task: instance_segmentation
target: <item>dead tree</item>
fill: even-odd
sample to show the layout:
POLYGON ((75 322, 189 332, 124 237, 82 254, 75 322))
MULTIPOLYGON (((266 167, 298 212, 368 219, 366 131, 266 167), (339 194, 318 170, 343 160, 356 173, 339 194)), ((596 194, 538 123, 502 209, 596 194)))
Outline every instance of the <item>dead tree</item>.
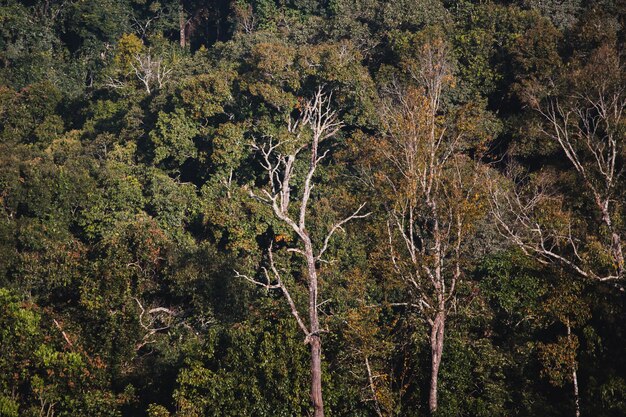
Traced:
POLYGON ((140 54, 136 54, 132 63, 131 66, 137 78, 144 86, 144 87, 149 95, 155 87, 162 88, 169 79, 172 72, 172 68, 168 68, 160 57, 153 57, 150 52, 150 50, 146 53, 140 54))
POLYGON ((246 6, 239 4, 235 4, 234 9, 235 15, 237 19, 237 23, 239 27, 244 33, 249 34, 253 33, 255 31, 257 24, 256 17, 253 10, 252 6, 248 4, 246 6))
POLYGON ((268 247, 268 267, 263 268, 264 282, 235 271, 237 275, 257 285, 270 289, 280 290, 288 304, 291 312, 303 334, 305 343, 310 345, 311 381, 311 399, 315 417, 324 417, 322 389, 321 356, 322 349, 321 336, 322 331, 318 314, 318 309, 320 305, 318 301, 319 287, 317 264, 323 261, 331 239, 336 232, 342 230, 345 224, 354 219, 365 217, 369 214, 361 214, 364 204, 347 217, 333 224, 328 230, 324 239, 315 243, 307 227, 310 200, 316 172, 321 162, 328 155, 328 150, 320 153, 320 143, 336 135, 344 124, 338 120, 337 113, 331 107, 331 95, 324 93, 320 87, 312 99, 303 105, 300 118, 296 120, 288 119, 288 130, 294 141, 276 141, 271 137, 266 144, 253 143, 253 148, 260 153, 263 167, 267 173, 268 186, 258 194, 251 192, 252 197, 269 205, 277 219, 294 232, 297 240, 297 245, 286 250, 302 256, 306 264, 306 282, 308 293, 308 304, 305 310, 297 306, 291 294, 293 289, 288 287, 274 259, 273 246, 268 247), (298 161, 304 158, 305 151, 308 151, 308 166, 300 197, 292 196, 292 184, 295 166, 298 161), (310 140, 304 140, 303 135, 310 135, 310 140))
POLYGON ((134 297, 140 311, 138 319, 140 326, 144 329, 145 333, 141 341, 135 345, 135 350, 138 351, 145 346, 156 341, 154 337, 157 334, 161 332, 167 331, 173 327, 175 319, 181 314, 179 312, 165 307, 157 307, 146 309, 138 298, 134 297))
POLYGON ((535 183, 517 175, 509 176, 512 181, 508 188, 496 185, 492 188, 491 199, 492 213, 503 236, 543 264, 560 264, 581 277, 601 282, 608 281, 618 282, 624 279, 625 270, 622 237, 623 232, 617 220, 619 200, 618 192, 620 183, 623 179, 624 125, 623 113, 626 106, 626 90, 622 85, 611 89, 603 80, 599 80, 596 88, 561 99, 548 99, 544 105, 534 101, 534 107, 543 120, 539 130, 544 136, 557 144, 574 170, 581 186, 591 198, 590 205, 596 212, 600 221, 595 238, 601 247, 602 257, 607 257, 611 260, 600 265, 588 262, 585 252, 588 248, 586 236, 578 237, 574 231, 575 215, 565 207, 565 196, 559 196, 553 184, 546 183, 546 178, 540 175, 535 183), (555 205, 558 201, 560 217, 551 222, 538 212, 548 204, 555 205))

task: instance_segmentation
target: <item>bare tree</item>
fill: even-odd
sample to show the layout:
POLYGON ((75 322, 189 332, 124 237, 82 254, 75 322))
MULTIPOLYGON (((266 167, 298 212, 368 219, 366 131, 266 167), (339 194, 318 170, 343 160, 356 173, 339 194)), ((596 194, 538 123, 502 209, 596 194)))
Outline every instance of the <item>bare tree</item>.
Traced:
POLYGON ((163 88, 170 78, 173 70, 165 64, 163 58, 154 56, 149 49, 146 52, 136 53, 130 63, 130 68, 132 72, 125 74, 116 73, 114 76, 106 76, 103 84, 107 87, 113 89, 122 89, 127 88, 129 82, 128 77, 132 78, 133 74, 136 78, 143 86, 147 93, 150 94, 157 88, 159 89, 163 88))
POLYGON ((256 28, 257 24, 256 17, 253 10, 252 6, 249 4, 245 6, 238 4, 234 4, 234 10, 238 25, 246 34, 250 34, 254 32, 256 28))
POLYGON ((291 294, 292 288, 288 287, 274 259, 273 246, 268 247, 268 268, 262 268, 265 282, 234 271, 238 275, 257 285, 270 289, 280 290, 288 304, 291 312, 310 347, 311 363, 311 398, 315 417, 324 417, 322 389, 321 358, 321 329, 318 311, 320 305, 318 301, 319 287, 317 264, 324 261, 323 257, 328 248, 331 239, 336 232, 342 230, 344 225, 351 220, 365 217, 369 214, 361 214, 364 204, 347 217, 334 223, 328 230, 323 240, 315 243, 307 227, 307 218, 315 174, 320 163, 328 155, 328 150, 320 154, 320 143, 336 135, 343 125, 337 118, 337 113, 331 109, 331 95, 323 92, 319 87, 314 97, 304 104, 300 118, 296 120, 288 119, 288 131, 293 135, 293 141, 276 141, 272 138, 265 144, 254 143, 253 147, 261 154, 263 166, 267 172, 268 185, 260 195, 250 192, 253 197, 267 204, 271 207, 275 217, 295 233, 299 245, 286 249, 303 257, 306 264, 306 281, 308 293, 308 305, 304 314, 297 306, 291 294), (307 171, 299 198, 292 195, 292 187, 295 165, 307 149, 310 153, 307 171), (310 141, 301 142, 305 133, 311 135, 310 141), (308 321, 304 318, 308 315, 308 321))
POLYGON ((419 87, 403 87, 394 82, 387 90, 387 100, 383 110, 386 132, 385 138, 379 146, 386 168, 374 174, 382 179, 382 185, 389 189, 386 199, 387 223, 389 254, 395 275, 405 283, 410 301, 407 306, 417 309, 430 327, 431 368, 429 406, 431 414, 436 412, 438 405, 438 378, 442 357, 447 316, 456 305, 456 291, 463 276, 463 250, 475 217, 480 214, 477 208, 479 191, 477 187, 480 173, 479 165, 459 151, 464 133, 452 125, 446 125, 441 100, 444 89, 452 80, 447 47, 442 41, 436 41, 422 48, 418 61, 410 70, 410 74, 419 87))
POLYGON ((153 16, 140 20, 136 17, 134 13, 130 16, 131 22, 131 28, 133 28, 134 32, 140 35, 140 38, 145 40, 149 34, 150 27, 155 25, 153 24, 163 17, 163 8, 159 8, 153 16))
MULTIPOLYGON (((552 181, 547 180, 545 175, 535 175, 539 179, 533 182, 516 174, 508 177, 514 181, 509 188, 494 185, 491 195, 492 213, 503 236, 544 264, 558 263, 582 277, 598 281, 609 281, 618 282, 624 279, 625 270, 622 237, 623 231, 617 218, 619 214, 619 183, 623 180, 624 124, 623 112, 626 106, 626 90, 621 83, 610 83, 610 77, 600 77, 582 93, 575 93, 563 98, 549 98, 543 104, 536 100, 532 101, 533 106, 542 119, 541 133, 559 146, 567 160, 574 169, 580 184, 591 198, 589 202, 600 221, 592 243, 596 254, 591 262, 588 255, 591 247, 586 231, 579 238, 575 232, 575 215, 565 207, 565 196, 559 196, 552 181), (558 206, 559 218, 547 219, 540 211, 547 205, 558 206), (597 262, 604 257, 610 260, 597 262)), ((612 63, 618 73, 623 73, 623 68, 618 61, 612 63)))
POLYGON ((156 341, 154 337, 158 333, 166 331, 173 327, 175 323, 175 319, 180 316, 180 312, 164 307, 157 307, 146 309, 138 298, 134 297, 134 299, 138 306, 140 311, 138 319, 140 326, 146 331, 141 341, 136 344, 135 349, 137 351, 143 347, 156 341))
POLYGON ((123 80, 110 76, 106 76, 105 78, 104 85, 109 88, 114 89, 122 89, 126 87, 127 83, 123 80))
POLYGON ((136 54, 134 62, 130 64, 137 78, 144 86, 148 94, 151 94, 152 89, 156 86, 161 89, 169 79, 173 69, 167 67, 163 62, 163 59, 159 57, 157 58, 153 57, 149 49, 146 53, 140 54, 136 54))

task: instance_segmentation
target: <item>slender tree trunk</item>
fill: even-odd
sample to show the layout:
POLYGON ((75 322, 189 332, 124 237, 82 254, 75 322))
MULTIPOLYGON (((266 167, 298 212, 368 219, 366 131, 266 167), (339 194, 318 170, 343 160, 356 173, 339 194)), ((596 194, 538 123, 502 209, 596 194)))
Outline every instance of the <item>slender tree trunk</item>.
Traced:
POLYGON ((431 376, 429 398, 429 410, 431 415, 434 415, 437 410, 438 404, 438 377, 441 361, 444 343, 445 317, 445 313, 442 308, 436 315, 432 325, 430 338, 431 348, 431 376))
POLYGON ((575 415, 576 417, 580 417, 581 415, 580 407, 579 394, 577 375, 577 371, 574 367, 572 374, 573 380, 573 385, 575 401, 575 415))
POLYGON ((182 0, 179 3, 179 22, 180 44, 181 48, 185 48, 186 46, 186 17, 184 11, 183 4, 182 0))
POLYGON ((317 293, 318 289, 317 272, 315 265, 315 259, 311 242, 305 240, 305 250, 309 279, 309 311, 310 329, 311 333, 309 342, 311 351, 311 399, 314 410, 314 417, 324 417, 324 409, 322 391, 321 347, 320 330, 319 320, 317 306, 317 293))
MULTIPOLYGON (((573 390, 575 406, 575 417, 581 417, 580 404, 579 391, 577 374, 576 363, 572 364, 572 374, 573 390)), ((568 322, 567 327, 567 331, 568 339, 571 338, 571 327, 568 322)))

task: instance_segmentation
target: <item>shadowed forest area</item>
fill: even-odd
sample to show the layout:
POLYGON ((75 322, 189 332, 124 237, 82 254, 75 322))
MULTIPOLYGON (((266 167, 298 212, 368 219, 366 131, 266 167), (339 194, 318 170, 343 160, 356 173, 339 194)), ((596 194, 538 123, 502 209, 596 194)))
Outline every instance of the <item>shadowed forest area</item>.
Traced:
POLYGON ((0 11, 0 417, 403 416, 461 417, 466 416, 620 417, 626 415, 626 274, 622 236, 626 231, 626 75, 624 57, 626 2, 617 0, 1 0, 0 11))

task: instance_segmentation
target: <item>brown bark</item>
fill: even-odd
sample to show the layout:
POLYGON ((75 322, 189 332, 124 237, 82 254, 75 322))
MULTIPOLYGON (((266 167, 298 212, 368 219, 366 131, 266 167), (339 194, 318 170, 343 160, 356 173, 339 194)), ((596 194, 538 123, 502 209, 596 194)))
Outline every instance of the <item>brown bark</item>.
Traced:
POLYGON ((429 410, 431 415, 434 415, 437 410, 438 404, 438 377, 441 361, 444 343, 445 317, 445 311, 439 311, 436 315, 431 328, 430 340, 431 346, 431 376, 429 396, 429 410))
POLYGON ((320 329, 317 305, 318 282, 317 275, 317 271, 315 267, 315 256, 313 250, 312 244, 308 236, 304 239, 305 255, 307 264, 309 283, 309 309, 310 331, 311 367, 311 399, 314 410, 314 417, 324 417, 324 411, 322 391, 321 371, 321 348, 320 329))
POLYGON ((319 335, 312 335, 310 340, 311 356, 311 398, 315 417, 324 417, 324 409, 322 393, 321 368, 321 341, 319 335))

